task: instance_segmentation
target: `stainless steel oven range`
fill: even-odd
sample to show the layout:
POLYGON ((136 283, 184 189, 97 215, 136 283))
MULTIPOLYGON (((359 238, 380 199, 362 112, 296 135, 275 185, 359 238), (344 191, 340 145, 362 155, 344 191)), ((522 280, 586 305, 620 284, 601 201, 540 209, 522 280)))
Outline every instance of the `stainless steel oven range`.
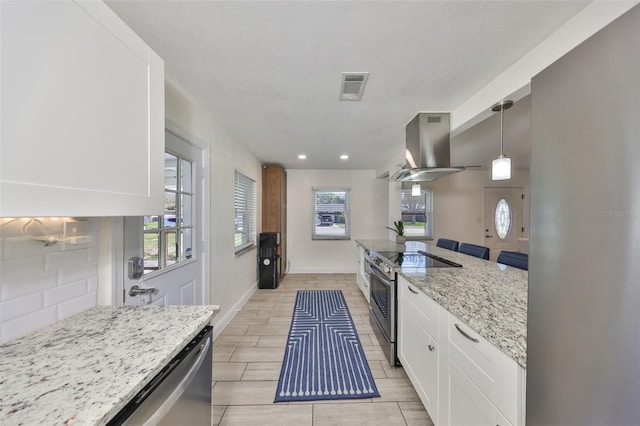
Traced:
POLYGON ((461 267, 462 265, 420 250, 413 252, 379 252, 371 251, 364 257, 370 272, 370 322, 375 334, 391 366, 400 366, 397 354, 397 270, 402 267, 409 268, 426 268, 442 267, 461 267))

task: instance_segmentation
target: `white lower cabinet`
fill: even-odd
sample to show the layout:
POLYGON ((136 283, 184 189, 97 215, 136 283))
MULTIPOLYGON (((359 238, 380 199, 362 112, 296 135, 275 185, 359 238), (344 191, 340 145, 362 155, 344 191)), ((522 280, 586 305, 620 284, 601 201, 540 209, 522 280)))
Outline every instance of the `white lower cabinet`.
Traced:
POLYGON ((443 366, 443 370, 448 370, 443 375, 445 380, 444 387, 446 393, 441 399, 439 424, 455 426, 494 425, 505 426, 512 425, 501 414, 491 401, 449 357, 446 366, 443 366))
POLYGON ((438 426, 524 425, 524 389, 525 371, 517 363, 427 296, 403 277, 398 278, 399 297, 398 317, 399 359, 434 423, 438 426))
MULTIPOLYGON (((519 424, 524 423, 520 418, 523 409, 524 369, 499 349, 480 336, 464 323, 451 314, 447 312, 447 346, 449 358, 490 401, 509 419, 510 424, 519 424)), ((486 424, 499 424, 491 422, 486 424)))
POLYGON ((421 314, 407 296, 406 291, 400 296, 402 300, 401 304, 402 308, 399 312, 399 358, 425 407, 434 421, 437 416, 438 372, 440 349, 434 338, 421 326, 421 314))
POLYGON ((357 272, 356 276, 357 280, 357 284, 360 289, 368 302, 369 302, 370 298, 369 290, 369 281, 367 277, 366 270, 364 254, 364 248, 358 244, 357 249, 357 272))

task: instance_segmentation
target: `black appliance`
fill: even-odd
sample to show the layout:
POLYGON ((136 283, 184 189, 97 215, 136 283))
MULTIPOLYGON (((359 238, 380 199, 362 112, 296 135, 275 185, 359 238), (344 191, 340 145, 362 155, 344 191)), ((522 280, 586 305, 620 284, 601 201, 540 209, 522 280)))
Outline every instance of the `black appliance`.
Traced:
POLYGON ((398 267, 411 268, 421 268, 462 267, 462 265, 436 255, 419 250, 415 252, 376 252, 378 258, 383 257, 386 263, 391 263, 398 267))
POLYGON ((260 234, 258 259, 259 289, 274 289, 278 287, 279 283, 279 277, 280 273, 279 268, 279 260, 280 256, 277 254, 277 250, 280 243, 280 233, 276 232, 265 232, 260 234))
POLYGON ((385 354, 391 366, 399 366, 400 364, 397 354, 397 268, 439 268, 462 267, 462 265, 421 250, 413 252, 379 252, 371 251, 365 255, 365 261, 371 273, 370 278, 370 322, 377 338, 383 348, 385 354))

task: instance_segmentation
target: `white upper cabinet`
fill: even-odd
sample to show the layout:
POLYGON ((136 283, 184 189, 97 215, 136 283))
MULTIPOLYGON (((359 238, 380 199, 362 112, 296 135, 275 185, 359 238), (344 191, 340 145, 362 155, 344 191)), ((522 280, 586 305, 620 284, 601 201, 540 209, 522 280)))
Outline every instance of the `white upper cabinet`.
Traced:
POLYGON ((110 9, 100 1, 38 1, 16 2, 1 1, 1 100, 0 179, 0 217, 59 216, 115 216, 161 214, 163 210, 164 142, 164 62, 110 9))

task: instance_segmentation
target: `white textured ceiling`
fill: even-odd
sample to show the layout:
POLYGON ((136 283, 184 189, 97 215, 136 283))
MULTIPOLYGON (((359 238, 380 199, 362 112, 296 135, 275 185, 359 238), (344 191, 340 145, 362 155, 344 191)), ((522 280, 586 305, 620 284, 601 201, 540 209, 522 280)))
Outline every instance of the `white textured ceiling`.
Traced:
MULTIPOLYGON (((286 168, 351 169, 376 169, 404 148, 404 126, 420 111, 452 111, 557 29, 588 4, 583 1, 231 1, 121 1, 106 1, 109 6, 165 60, 166 75, 210 109, 234 140, 244 144, 263 162, 283 164, 286 168), (361 102, 338 102, 340 74, 346 71, 371 73, 361 102), (308 155, 304 162, 297 159, 299 152, 308 155), (339 154, 350 155, 349 161, 340 161, 339 154)), ((486 147, 469 142, 452 144, 452 162, 456 165, 486 165, 499 149, 499 139, 484 138, 486 147)), ((528 153, 528 132, 514 131, 522 140, 505 140, 505 151, 528 153), (517 149, 516 144, 527 144, 525 149, 517 149)), ((514 158, 517 167, 528 164, 528 158, 514 158)))

